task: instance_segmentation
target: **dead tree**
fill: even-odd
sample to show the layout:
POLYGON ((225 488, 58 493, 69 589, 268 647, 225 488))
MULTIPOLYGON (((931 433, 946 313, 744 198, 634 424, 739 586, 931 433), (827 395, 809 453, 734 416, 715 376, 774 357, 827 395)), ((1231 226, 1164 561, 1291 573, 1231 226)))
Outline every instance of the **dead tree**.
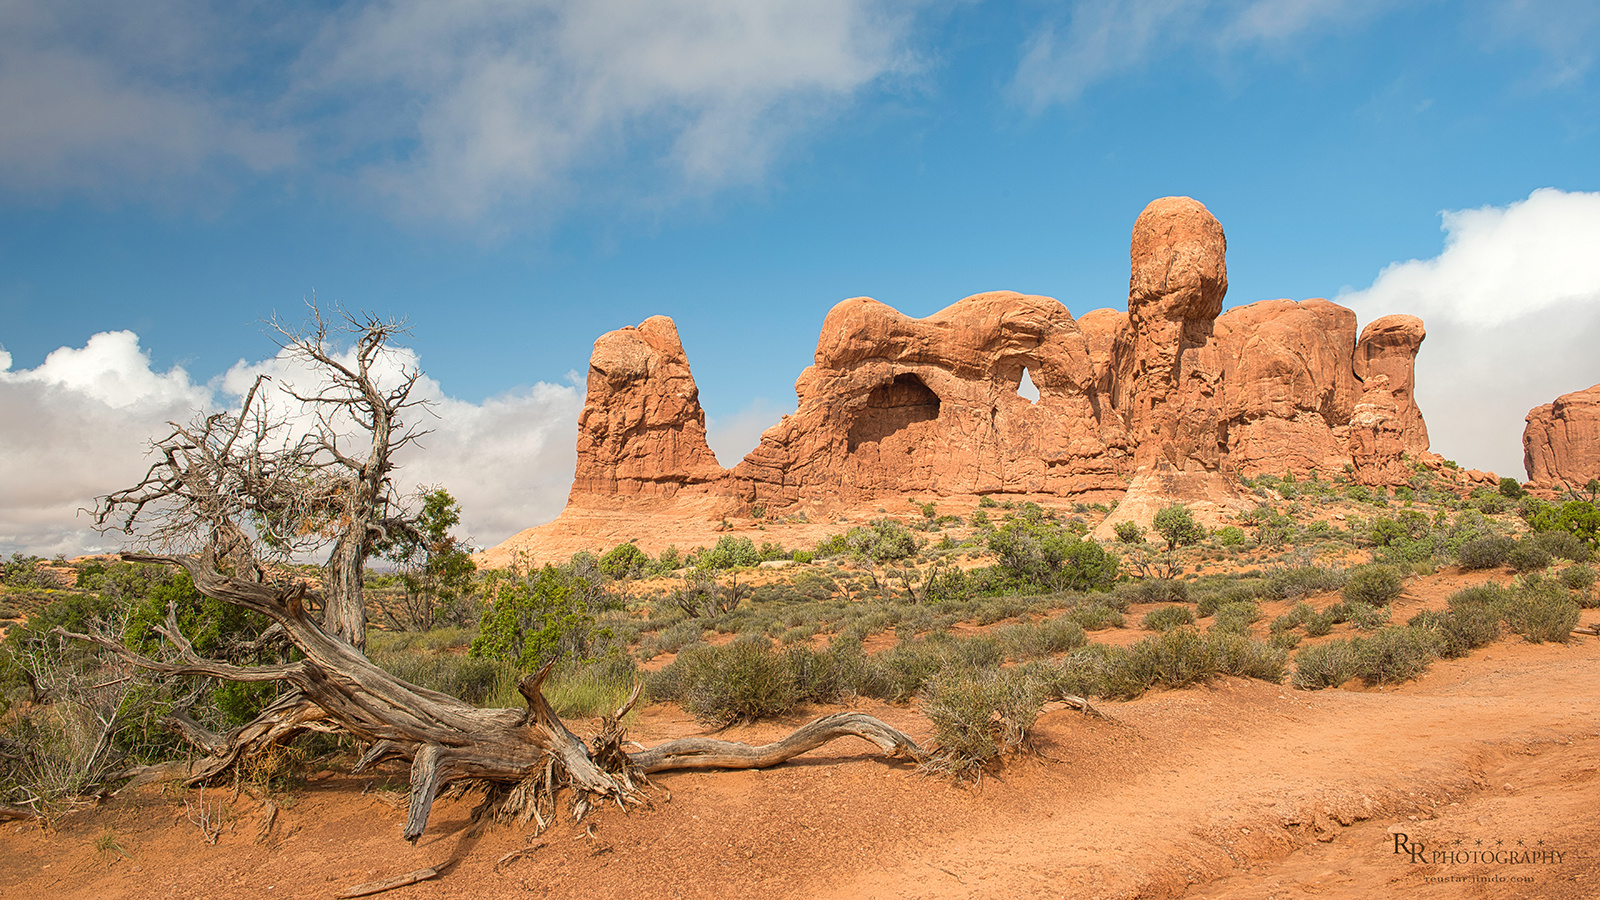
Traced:
POLYGON ((279 327, 285 349, 326 376, 328 386, 318 391, 291 390, 289 396, 315 410, 314 425, 304 437, 291 436, 285 413, 273 411, 259 379, 238 412, 202 417, 155 444, 157 459, 140 485, 102 499, 96 519, 104 527, 120 527, 153 552, 123 554, 130 561, 176 565, 186 570, 201 594, 262 614, 304 657, 276 665, 241 666, 201 657, 182 634, 172 609, 161 632, 173 649, 172 658, 158 659, 136 652, 108 637, 59 632, 100 647, 147 671, 249 682, 277 682, 293 689, 257 719, 228 735, 214 735, 187 717, 175 717, 173 727, 212 756, 197 768, 190 783, 215 777, 245 755, 309 727, 338 728, 367 745, 356 770, 390 759, 405 759, 411 766, 410 807, 403 836, 413 841, 423 833, 434 800, 447 784, 474 783, 487 788, 482 813, 548 822, 559 789, 571 789, 577 817, 598 801, 628 806, 641 801, 638 778, 653 772, 682 768, 757 768, 773 765, 839 737, 861 736, 892 756, 925 757, 912 738, 871 717, 850 713, 826 716, 765 748, 695 737, 632 753, 624 751, 619 721, 628 707, 611 716, 591 749, 552 712, 540 689, 549 667, 522 680, 523 709, 479 709, 462 700, 402 681, 372 663, 362 651, 365 621, 360 582, 366 557, 395 530, 415 527, 389 481, 393 453, 420 434, 400 414, 419 404, 408 396, 421 373, 402 369, 393 387, 379 387, 379 368, 397 323, 345 317, 354 345, 348 364, 329 345, 330 332, 319 314, 304 338, 279 327), (320 591, 274 564, 318 549, 328 553, 320 591), (363 435, 359 455, 345 428, 363 435))

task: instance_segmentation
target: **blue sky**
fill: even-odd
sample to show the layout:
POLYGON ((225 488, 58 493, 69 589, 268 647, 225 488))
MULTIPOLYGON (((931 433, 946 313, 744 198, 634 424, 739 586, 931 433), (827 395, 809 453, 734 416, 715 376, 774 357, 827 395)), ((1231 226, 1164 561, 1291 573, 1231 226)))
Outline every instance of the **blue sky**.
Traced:
POLYGON ((1010 289, 1058 297, 1075 314, 1126 302, 1128 230, 1149 199, 1183 193, 1204 201, 1229 233, 1230 304, 1323 295, 1354 306, 1364 322, 1388 312, 1416 312, 1428 323, 1417 392, 1439 453, 1519 476, 1521 417, 1533 405, 1600 381, 1600 251, 1600 5, 1579 0, 1489 3, 1356 0, 1162 0, 1086 3, 611 0, 448 0, 318 4, 13 0, 0 6, 0 304, 1 462, 0 549, 68 550, 100 545, 71 512, 139 471, 138 444, 165 419, 229 400, 227 372, 267 364, 274 351, 258 321, 274 313, 297 316, 305 298, 410 317, 413 349, 463 427, 442 419, 436 447, 410 468, 462 496, 473 535, 484 544, 553 516, 564 502, 588 348, 599 333, 664 313, 678 322, 725 465, 794 403, 793 381, 810 359, 823 315, 837 300, 865 294, 920 316, 981 290, 1010 289), (77 467, 60 463, 62 441, 74 442, 77 467))

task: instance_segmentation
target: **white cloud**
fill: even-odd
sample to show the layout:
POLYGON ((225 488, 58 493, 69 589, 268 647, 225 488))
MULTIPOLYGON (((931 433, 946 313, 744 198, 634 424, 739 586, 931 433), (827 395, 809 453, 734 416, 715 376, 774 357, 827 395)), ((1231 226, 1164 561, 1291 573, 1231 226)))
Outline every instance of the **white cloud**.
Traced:
POLYGON ((1282 51, 1289 42, 1324 32, 1364 25, 1390 9, 1417 0, 1108 0, 1074 3, 1066 20, 1048 19, 1039 25, 1024 45, 1022 57, 1010 87, 1013 99, 1035 112, 1054 104, 1074 102, 1090 86, 1113 77, 1141 69, 1159 56, 1192 49, 1221 56, 1251 50, 1282 51))
POLYGON ((876 0, 355 0, 326 11, 299 11, 268 3, 213 4, 202 0, 153 0, 133 5, 104 0, 3 0, 0 14, 0 188, 32 195, 165 196, 151 187, 190 185, 189 195, 211 196, 194 186, 271 171, 334 184, 350 177, 417 216, 474 220, 504 208, 560 204, 582 186, 590 200, 602 193, 653 203, 761 179, 783 147, 884 77, 907 68, 911 13, 922 4, 876 0))
POLYGON ((239 101, 198 85, 215 81, 220 25, 201 3, 184 0, 154 0, 136 5, 53 0, 0 3, 0 129, 0 187, 29 195, 86 189, 106 197, 148 192, 153 183, 192 178, 223 162, 259 172, 287 166, 295 157, 294 139, 276 128, 255 122, 239 101))
MULTIPOLYGON (((96 535, 80 509, 93 507, 95 497, 135 484, 149 465, 144 454, 151 439, 164 436, 164 422, 188 420, 199 410, 237 404, 258 373, 271 375, 274 388, 294 384, 302 393, 318 384, 317 376, 283 355, 252 363, 242 361, 204 387, 195 383, 181 367, 157 374, 131 331, 93 335, 83 348, 60 348, 35 369, 12 372, 10 356, 0 350, 0 467, 9 476, 0 481, 0 552, 23 551, 47 555, 117 548, 120 535, 96 535)), ((521 529, 555 517, 565 502, 575 464, 576 422, 583 400, 576 387, 541 383, 477 403, 451 398, 434 379, 422 378, 412 396, 431 402, 431 414, 417 410, 414 421, 433 432, 400 453, 396 483, 405 491, 435 485, 447 488, 463 506, 463 531, 481 545, 491 545, 521 529)), ((411 351, 400 347, 384 363, 389 376, 418 361, 411 351)), ((280 395, 274 408, 290 413, 295 404, 280 395)))
POLYGON ((908 18, 873 0, 548 0, 526 4, 485 0, 395 0, 373 3, 329 26, 300 61, 296 90, 308 98, 332 97, 361 107, 338 123, 351 150, 381 153, 364 171, 371 183, 412 208, 464 218, 475 218, 498 205, 556 191, 578 171, 637 152, 674 174, 680 185, 716 187, 758 179, 786 140, 872 82, 902 66, 908 18))
POLYGON ((1363 323, 1388 313, 1410 313, 1423 319, 1429 334, 1418 357, 1416 397, 1428 424, 1434 450, 1466 465, 1523 478, 1521 439, 1525 415, 1533 407, 1600 382, 1600 252, 1600 193, 1567 192, 1546 188, 1508 206, 1443 212, 1445 247, 1436 258, 1395 263, 1385 268, 1369 288, 1340 296, 1339 300, 1355 309, 1363 323))

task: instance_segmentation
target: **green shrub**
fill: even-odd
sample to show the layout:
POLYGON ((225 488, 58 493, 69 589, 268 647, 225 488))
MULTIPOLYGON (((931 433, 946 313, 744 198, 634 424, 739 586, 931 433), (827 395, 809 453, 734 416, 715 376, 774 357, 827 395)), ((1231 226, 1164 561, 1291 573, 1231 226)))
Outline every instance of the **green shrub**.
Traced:
POLYGON ((1504 565, 1511 552, 1516 546, 1514 541, 1504 536, 1495 535, 1467 541, 1461 544, 1456 551, 1457 562, 1464 568, 1471 570, 1481 570, 1495 568, 1504 565))
POLYGON ((1231 548, 1243 547, 1247 540, 1245 533, 1240 527, 1230 525, 1217 530, 1214 534, 1220 545, 1231 548))
POLYGON ((1580 539, 1570 532, 1562 530, 1553 531, 1535 532, 1524 536, 1522 540, 1530 543, 1547 553, 1552 557, 1582 563, 1592 559, 1593 551, 1580 539))
POLYGON ((1027 591, 1048 592, 1070 590, 1104 589, 1116 582, 1119 560, 1095 542, 1083 539, 1054 522, 1026 520, 1020 517, 988 535, 988 547, 998 558, 993 570, 998 576, 987 590, 994 593, 1027 591))
POLYGON ((1391 618, 1391 611, 1386 607, 1375 607, 1369 604, 1358 602, 1344 603, 1344 613, 1348 621, 1352 622, 1357 628, 1363 631, 1376 631, 1388 625, 1391 618))
POLYGON ((1576 564, 1567 567, 1559 573, 1558 578, 1564 587, 1577 593, 1577 601, 1580 607, 1593 608, 1596 601, 1593 589, 1596 579, 1596 574, 1590 566, 1583 564, 1576 564))
POLYGON ((1151 683, 1176 688, 1206 680, 1218 673, 1214 647, 1192 628, 1180 627, 1142 640, 1129 648, 1129 667, 1136 681, 1148 674, 1151 683))
POLYGON ((1217 669, 1222 674, 1280 683, 1285 673, 1288 656, 1287 649, 1251 639, 1239 634, 1214 632, 1206 637, 1211 647, 1217 669))
POLYGON ((1348 601, 1355 603, 1364 603, 1374 607, 1385 606, 1400 596, 1403 590, 1403 581, 1400 572, 1392 566, 1377 564, 1358 567, 1350 572, 1341 594, 1348 601))
POLYGON ((1140 544, 1145 542, 1145 533, 1143 528, 1133 521, 1121 521, 1114 526, 1115 535, 1118 541, 1127 544, 1140 544))
POLYGON ((1234 601, 1218 607, 1210 630, 1214 632, 1247 635, 1252 624, 1261 618, 1260 605, 1252 601, 1234 601))
POLYGON ((934 726, 938 748, 929 767, 958 775, 974 773, 1004 750, 1014 750, 1025 746, 1028 734, 1042 707, 1045 691, 1026 671, 1000 669, 981 671, 952 667, 929 680, 922 708, 934 726))
POLYGON ((1369 684, 1378 685, 1400 683, 1421 675, 1433 660, 1440 655, 1442 640, 1436 632, 1428 628, 1391 627, 1383 629, 1371 638, 1358 643, 1359 675, 1369 684))
POLYGON ((407 650, 398 652, 373 654, 372 662, 403 681, 453 696, 479 706, 487 702, 495 691, 501 668, 516 668, 507 661, 470 657, 458 654, 407 650))
POLYGON ((685 709, 699 721, 715 727, 782 714, 791 710, 800 699, 800 690, 786 655, 775 652, 764 642, 737 639, 723 646, 696 648, 681 655, 669 668, 684 666, 682 701, 685 709))
POLYGON ((599 559, 599 568, 607 577, 616 580, 621 580, 641 577, 651 562, 650 557, 631 542, 618 545, 599 559))
POLYGON ((1088 641, 1082 626, 1064 616, 1037 623, 1025 623, 1005 626, 995 629, 992 636, 1005 647, 1009 658, 1020 661, 1062 653, 1081 647, 1088 641))
POLYGON ((1342 616, 1342 605, 1337 605, 1309 615, 1304 621, 1306 635, 1310 637, 1320 637, 1331 633, 1333 627, 1342 616))
POLYGON ((1103 603, 1096 602, 1079 606, 1068 612, 1067 617, 1086 631, 1096 631, 1123 627, 1126 619, 1120 612, 1103 603))
POLYGON ((1288 612, 1274 619, 1268 628, 1275 633, 1281 633, 1303 625, 1316 615, 1316 610, 1308 602, 1300 601, 1288 612))
POLYGON ((593 641, 598 637, 594 617, 584 599, 585 580, 564 573, 547 564, 538 572, 500 582, 493 591, 491 605, 484 613, 470 651, 472 657, 508 661, 525 671, 535 671, 545 663, 564 656, 580 658, 587 655, 593 641))
POLYGON ((1515 478, 1507 477, 1502 477, 1499 482, 1498 488, 1501 495, 1509 499, 1518 500, 1524 496, 1525 492, 1523 487, 1515 478))
POLYGON ((1305 566, 1277 571, 1268 576, 1263 587, 1263 594, 1267 599, 1277 601, 1296 601, 1311 595, 1340 589, 1346 580, 1342 573, 1314 566, 1305 566))
POLYGON ((1297 653, 1295 659, 1295 671, 1291 681, 1294 687, 1304 690, 1318 690, 1331 687, 1337 687, 1356 677, 1360 670, 1358 643, 1355 639, 1338 639, 1319 645, 1302 648, 1297 653))
POLYGON ((1579 608, 1559 582, 1552 579, 1529 576, 1517 587, 1515 600, 1506 607, 1506 620, 1511 629, 1533 644, 1547 641, 1566 643, 1571 639, 1571 630, 1577 626, 1580 616, 1579 608))
POLYGON ((1552 563, 1552 555, 1533 541, 1524 540, 1517 543, 1507 555, 1506 563, 1516 572, 1523 573, 1543 570, 1552 563))
POLYGON ((1141 627, 1146 630, 1165 632, 1175 627, 1192 625, 1195 621, 1192 610, 1187 605, 1170 605, 1157 608, 1146 614, 1141 623, 1141 627))
POLYGON ((1172 579, 1146 578, 1118 584, 1112 593, 1114 602, 1123 609, 1132 604, 1161 603, 1183 603, 1188 601, 1188 589, 1184 582, 1172 579))

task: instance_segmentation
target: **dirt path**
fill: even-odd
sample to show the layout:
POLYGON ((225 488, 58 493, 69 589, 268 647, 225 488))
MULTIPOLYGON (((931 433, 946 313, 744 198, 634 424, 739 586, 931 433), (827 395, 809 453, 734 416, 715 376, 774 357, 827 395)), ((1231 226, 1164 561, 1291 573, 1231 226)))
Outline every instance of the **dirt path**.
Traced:
MULTIPOLYGON (((68 819, 56 833, 16 824, 0 827, 0 897, 134 898, 328 897, 352 885, 456 860, 441 879, 382 894, 385 898, 524 897, 894 897, 1243 898, 1389 896, 1591 898, 1600 895, 1600 641, 1534 646, 1512 639, 1459 661, 1438 662, 1423 680, 1396 690, 1307 692, 1234 679, 1108 707, 1119 722, 1100 723, 1068 710, 1046 712, 1038 729, 1041 758, 1018 763, 974 786, 956 786, 871 758, 865 744, 842 745, 769 772, 681 773, 660 777, 660 801, 630 815, 603 810, 590 833, 559 824, 522 857, 495 868, 505 854, 528 845, 525 829, 470 829, 466 799, 442 804, 417 847, 399 840, 401 770, 373 779, 331 773, 292 789, 266 838, 255 842, 266 808, 249 797, 207 796, 228 823, 216 845, 207 845, 192 822, 197 798, 153 790, 68 819), (1394 851, 1395 829, 1428 848, 1559 850, 1560 860, 1493 864, 1417 862, 1394 851), (1533 878, 1530 882, 1428 881, 1483 876, 1533 878)), ((636 734, 646 744, 694 729, 657 709, 643 717, 636 734)), ((912 710, 869 705, 873 712, 923 738, 927 723, 912 710)), ((788 730, 798 719, 736 731, 739 739, 758 740, 788 730)))

